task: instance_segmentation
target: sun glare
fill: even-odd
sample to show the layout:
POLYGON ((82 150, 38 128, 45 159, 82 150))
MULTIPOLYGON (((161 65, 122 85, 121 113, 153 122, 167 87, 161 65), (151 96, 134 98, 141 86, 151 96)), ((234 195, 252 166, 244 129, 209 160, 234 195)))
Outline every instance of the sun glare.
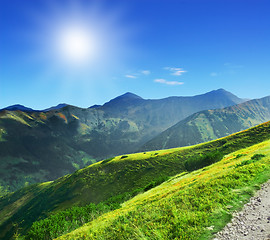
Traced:
POLYGON ((93 58, 98 47, 93 38, 94 38, 88 30, 78 26, 69 26, 59 31, 56 41, 56 47, 58 51, 59 56, 65 61, 74 64, 82 64, 90 60, 90 58, 93 58))
POLYGON ((92 2, 87 3, 83 1, 71 0, 69 4, 66 4, 64 8, 56 3, 52 2, 47 7, 42 15, 36 14, 35 24, 36 30, 33 40, 37 50, 36 53, 37 59, 46 63, 49 74, 60 74, 69 79, 73 78, 76 79, 93 79, 97 76, 106 75, 116 71, 124 63, 123 59, 130 55, 128 50, 130 49, 126 43, 130 33, 130 29, 123 23, 121 11, 116 9, 110 11, 102 7, 102 5, 92 2))

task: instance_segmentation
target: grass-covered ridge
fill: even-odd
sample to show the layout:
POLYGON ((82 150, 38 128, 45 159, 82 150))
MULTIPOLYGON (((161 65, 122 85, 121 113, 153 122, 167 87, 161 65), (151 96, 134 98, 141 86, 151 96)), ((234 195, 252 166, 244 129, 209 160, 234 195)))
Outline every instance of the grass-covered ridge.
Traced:
POLYGON ((159 186, 145 193, 139 195, 124 203, 121 208, 107 213, 72 232, 59 238, 60 239, 158 239, 211 239, 214 233, 221 229, 230 219, 232 211, 239 208, 252 194, 255 188, 257 190, 259 185, 270 178, 270 140, 258 144, 226 155, 220 162, 185 175, 181 174, 174 177, 159 186))
POLYGON ((8 239, 12 237, 17 228, 22 234, 26 234, 33 222, 45 218, 54 212, 76 206, 85 206, 91 203, 97 204, 106 201, 112 197, 122 195, 126 193, 134 193, 135 189, 145 188, 149 183, 153 182, 162 177, 164 178, 203 167, 219 160, 225 155, 261 142, 270 139, 270 121, 251 129, 217 140, 211 142, 190 147, 180 148, 142 153, 120 156, 97 163, 78 171, 73 174, 65 176, 53 182, 49 182, 44 184, 38 184, 30 186, 0 199, 0 216, 1 222, 0 228, 1 238, 8 239), (193 169, 189 163, 195 160, 197 166, 193 169), (212 156, 211 161, 206 161, 205 156, 212 156))
MULTIPOLYGON (((161 183, 169 179, 166 177, 160 177, 150 182, 145 186, 134 190, 131 192, 127 192, 112 197, 104 201, 97 204, 92 203, 82 207, 75 206, 59 212, 51 214, 48 218, 38 221, 34 222, 30 229, 24 237, 24 239, 33 239, 37 240, 48 239, 52 239, 70 232, 75 229, 80 227, 84 224, 91 221, 96 218, 107 212, 117 209, 121 208, 121 204, 135 196, 161 184, 161 183)), ((19 233, 16 234, 19 235, 19 233)))

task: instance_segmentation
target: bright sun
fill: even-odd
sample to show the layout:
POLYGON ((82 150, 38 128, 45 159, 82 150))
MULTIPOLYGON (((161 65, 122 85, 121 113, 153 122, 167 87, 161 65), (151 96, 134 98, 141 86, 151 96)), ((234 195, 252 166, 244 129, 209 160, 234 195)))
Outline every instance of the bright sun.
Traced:
POLYGON ((118 71, 117 69, 122 66, 124 57, 129 56, 129 48, 126 43, 130 32, 123 23, 122 18, 121 11, 116 9, 112 11, 108 11, 95 1, 86 1, 72 0, 63 7, 55 3, 48 5, 44 14, 37 14, 37 18, 33 20, 35 24, 36 31, 33 36, 34 44, 36 44, 36 54, 32 57, 45 62, 48 69, 48 74, 62 74, 68 79, 88 79, 93 78, 113 72, 118 71))
POLYGON ((56 47, 61 58, 65 61, 74 64, 82 64, 85 62, 89 61, 90 58, 94 57, 96 49, 97 49, 97 45, 88 30, 83 28, 84 27, 76 26, 70 26, 62 29, 58 32, 57 37, 57 45, 56 47))

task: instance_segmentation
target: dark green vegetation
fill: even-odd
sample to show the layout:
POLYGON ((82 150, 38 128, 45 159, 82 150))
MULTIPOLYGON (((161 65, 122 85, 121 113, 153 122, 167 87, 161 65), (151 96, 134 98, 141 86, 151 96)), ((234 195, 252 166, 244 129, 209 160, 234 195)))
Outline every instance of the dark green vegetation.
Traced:
MULTIPOLYGON (((4 209, 0 212, 0 231, 2 239, 8 239, 19 229, 22 234, 26 234, 33 222, 48 217, 50 214, 76 206, 85 206, 91 203, 97 204, 108 201, 109 198, 115 197, 119 199, 115 203, 120 203, 127 198, 120 196, 134 196, 140 188, 142 192, 151 188, 163 181, 166 177, 173 176, 180 173, 192 171, 192 165, 187 163, 196 159, 195 169, 202 166, 206 166, 221 159, 221 157, 241 149, 243 149, 266 140, 270 139, 270 122, 258 126, 231 136, 210 142, 190 147, 127 155, 127 158, 116 157, 105 162, 99 162, 81 170, 76 171, 74 174, 65 176, 53 182, 33 185, 1 198, 0 203, 0 209, 4 209), (209 156, 209 160, 203 157, 205 155, 209 156)), ((237 153, 235 159, 241 160, 245 153, 237 153)), ((169 207, 164 206, 165 211, 169 207)), ((62 232, 68 231, 62 228, 62 232)), ((202 215, 200 219, 205 219, 202 215)), ((119 221, 119 226, 123 224, 119 221)), ((127 221, 124 217, 123 221, 127 221)))
POLYGON ((193 156, 185 161, 184 164, 185 167, 187 171, 193 171, 210 165, 221 160, 223 158, 223 154, 221 152, 217 151, 212 151, 206 153, 194 156, 193 156))
POLYGON ((60 105, 47 110, 43 112, 37 111, 20 106, 14 106, 10 109, 17 109, 25 111, 0 111, 0 196, 33 183, 44 181, 53 180, 66 174, 71 173, 94 162, 117 155, 135 152, 141 145, 180 120, 198 111, 234 105, 243 101, 225 90, 220 89, 205 94, 192 97, 173 97, 157 100, 146 100, 130 93, 125 94, 110 101, 102 106, 97 106, 87 109, 83 109, 72 106, 60 105))
POLYGON ((79 207, 75 206, 63 211, 53 214, 46 219, 35 222, 27 233, 25 239, 41 240, 44 239, 53 239, 60 236, 70 232, 78 228, 84 224, 91 221, 96 218, 107 212, 112 211, 121 207, 121 203, 126 201, 140 193, 147 191, 159 185, 168 179, 168 177, 160 177, 154 180, 153 180, 144 187, 136 189, 131 192, 127 192, 123 194, 117 195, 97 204, 92 203, 84 207, 79 207))
POLYGON ((84 151, 80 151, 72 139, 77 131, 78 124, 73 120, 63 124, 63 120, 52 115, 44 124, 43 119, 48 116, 43 113, 32 113, 32 114, 21 112, 1 112, 0 118, 0 189, 2 185, 3 190, 13 191, 33 183, 55 179, 68 173, 73 172, 78 169, 95 162, 95 159, 84 151))
POLYGON ((143 151, 147 150, 164 149, 168 148, 192 145, 212 140, 229 135, 230 134, 247 129, 256 125, 270 120, 270 96, 267 97, 253 100, 229 107, 223 109, 207 110, 196 113, 179 122, 154 138, 148 142, 143 147, 139 148, 143 151))
POLYGON ((241 163, 236 165, 236 167, 241 167, 245 165, 247 165, 253 163, 254 163, 259 160, 263 158, 264 157, 266 156, 263 154, 256 154, 252 156, 250 160, 246 160, 241 162, 241 163))

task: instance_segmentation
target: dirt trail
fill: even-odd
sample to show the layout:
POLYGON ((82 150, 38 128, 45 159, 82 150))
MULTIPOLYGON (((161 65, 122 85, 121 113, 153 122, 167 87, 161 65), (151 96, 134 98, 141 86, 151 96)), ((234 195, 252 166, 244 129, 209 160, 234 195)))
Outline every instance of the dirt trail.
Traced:
POLYGON ((214 240, 270 240, 270 179, 268 182, 264 183, 259 191, 250 199, 249 203, 245 204, 244 208, 239 212, 233 214, 233 218, 231 222, 226 225, 224 229, 220 232, 216 234, 214 240))

